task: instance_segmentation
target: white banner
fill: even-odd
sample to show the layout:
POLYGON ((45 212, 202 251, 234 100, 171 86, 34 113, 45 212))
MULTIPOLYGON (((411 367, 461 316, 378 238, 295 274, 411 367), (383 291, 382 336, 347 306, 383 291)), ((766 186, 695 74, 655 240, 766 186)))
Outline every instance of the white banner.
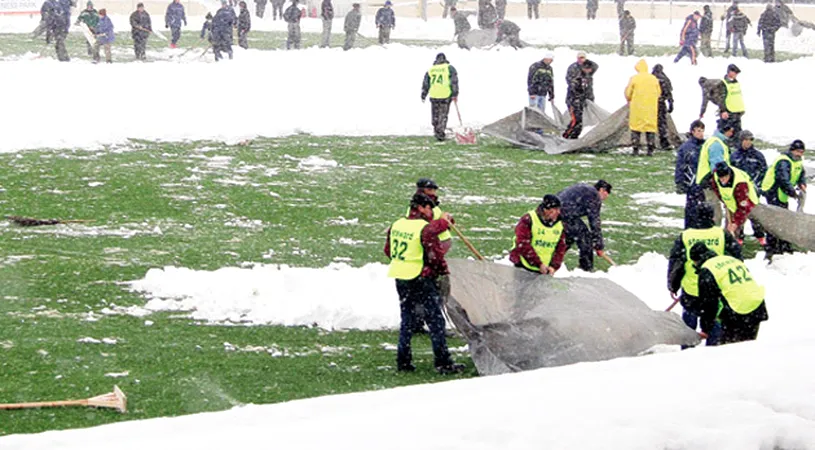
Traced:
POLYGON ((0 0, 0 14, 16 14, 39 13, 42 2, 42 0, 0 0))

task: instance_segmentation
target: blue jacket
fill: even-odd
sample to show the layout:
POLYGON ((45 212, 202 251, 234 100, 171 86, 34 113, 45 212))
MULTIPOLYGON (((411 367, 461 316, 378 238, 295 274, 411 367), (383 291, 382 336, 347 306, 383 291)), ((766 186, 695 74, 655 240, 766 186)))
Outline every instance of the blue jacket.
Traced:
POLYGON ((212 41, 220 43, 232 43, 232 31, 237 19, 234 10, 228 6, 224 6, 217 11, 212 21, 211 31, 212 41))
POLYGON ((575 184, 558 193, 557 196, 561 202, 561 217, 564 222, 574 220, 578 220, 582 217, 587 216, 592 235, 591 238, 595 249, 600 250, 604 248, 601 224, 600 213, 602 205, 598 190, 594 186, 587 184, 575 184))
POLYGON ((685 46, 695 46, 697 42, 699 37, 699 33, 698 26, 697 22, 692 13, 691 15, 687 16, 684 23, 680 36, 680 40, 683 41, 685 46))
POLYGON ((383 7, 378 10, 375 17, 375 23, 377 27, 388 27, 392 28, 395 27, 395 16, 394 11, 390 8, 385 8, 383 7))
POLYGON ((766 160, 763 154, 754 147, 745 150, 739 146, 739 149, 731 153, 730 159, 731 165, 745 172, 750 176, 756 187, 760 187, 761 183, 768 168, 766 160))
POLYGON ((691 136, 681 145, 678 150, 674 177, 677 193, 687 194, 690 188, 695 182, 695 175, 697 170, 700 151, 705 139, 697 139, 691 136))
POLYGON ((70 21, 71 11, 73 4, 71 0, 58 0, 58 3, 63 10, 64 16, 66 22, 65 26, 66 32, 70 26, 70 21))
POLYGON ((100 16, 99 22, 95 28, 95 33, 97 36, 98 43, 103 45, 110 44, 114 42, 115 38, 114 28, 111 19, 107 16, 100 16))
POLYGON ((68 2, 69 7, 67 14, 63 4, 59 0, 47 0, 43 5, 41 11, 46 24, 47 29, 52 32, 59 31, 66 31, 70 25, 70 2, 68 2))
POLYGON ((172 2, 168 6, 166 10, 165 17, 165 26, 172 28, 180 28, 182 23, 186 26, 187 24, 184 7, 181 3, 172 2))

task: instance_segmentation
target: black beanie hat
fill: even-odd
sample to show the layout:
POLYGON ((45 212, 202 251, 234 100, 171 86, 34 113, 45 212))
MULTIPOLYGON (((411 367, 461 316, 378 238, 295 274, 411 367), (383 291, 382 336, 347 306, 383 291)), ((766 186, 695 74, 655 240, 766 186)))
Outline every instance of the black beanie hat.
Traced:
POLYGON ((424 194, 420 193, 415 193, 411 200, 410 207, 413 208, 420 206, 435 206, 433 200, 428 196, 424 194))
POLYGON ((714 170, 714 171, 719 177, 732 175, 733 172, 729 165, 725 162, 723 161, 719 161, 721 162, 716 163, 714 170))
POLYGON ((543 209, 561 208, 561 203, 560 199, 556 196, 551 194, 546 194, 543 198, 541 205, 543 209))
POLYGON ((792 142, 790 146, 790 150, 805 150, 805 145, 802 140, 797 139, 792 142))
POLYGON ((417 182, 416 184, 417 188, 423 188, 438 189, 439 187, 432 179, 426 178, 420 178, 417 182))

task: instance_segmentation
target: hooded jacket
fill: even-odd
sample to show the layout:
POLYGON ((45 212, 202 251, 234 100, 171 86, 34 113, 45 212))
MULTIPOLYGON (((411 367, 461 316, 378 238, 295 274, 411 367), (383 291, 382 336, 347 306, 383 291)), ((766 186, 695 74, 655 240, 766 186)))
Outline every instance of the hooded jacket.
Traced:
POLYGON ((637 73, 630 80, 625 90, 625 97, 628 102, 630 107, 629 116, 629 127, 632 131, 645 132, 657 132, 657 126, 658 104, 661 92, 659 81, 656 77, 648 72, 648 66, 645 60, 641 59, 635 66, 637 73))
MULTIPOLYGON (((449 71, 451 94, 450 98, 454 98, 458 97, 459 91, 457 72, 455 68, 451 65, 449 65, 449 71)), ((429 74, 425 72, 422 88, 421 98, 424 100, 429 93, 431 80, 429 74)), ((445 57, 440 55, 436 59, 433 65, 445 64, 449 64, 445 57)))

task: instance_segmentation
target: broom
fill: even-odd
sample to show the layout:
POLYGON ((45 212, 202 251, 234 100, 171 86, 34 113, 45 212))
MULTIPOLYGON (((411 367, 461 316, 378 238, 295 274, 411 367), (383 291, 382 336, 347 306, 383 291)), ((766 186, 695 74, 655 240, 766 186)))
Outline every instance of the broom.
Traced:
POLYGON ((113 392, 91 398, 80 400, 70 400, 43 402, 22 403, 0 404, 0 410, 7 410, 37 408, 43 408, 69 406, 81 406, 101 408, 110 408, 115 409, 122 413, 126 412, 127 397, 118 386, 114 386, 113 392))
POLYGON ((29 217, 17 216, 5 216, 8 220, 20 226, 29 227, 35 226, 52 225, 74 223, 82 223, 91 222, 94 220, 73 220, 51 219, 38 219, 29 217))

